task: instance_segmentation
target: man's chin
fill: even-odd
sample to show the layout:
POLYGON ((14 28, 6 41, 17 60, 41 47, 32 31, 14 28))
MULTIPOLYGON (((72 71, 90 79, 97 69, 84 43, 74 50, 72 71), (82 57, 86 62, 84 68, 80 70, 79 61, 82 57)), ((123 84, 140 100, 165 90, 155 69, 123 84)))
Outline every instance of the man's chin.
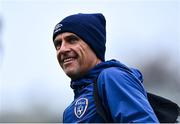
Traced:
POLYGON ((79 72, 78 69, 79 71, 78 67, 79 67, 77 63, 76 62, 72 62, 72 63, 65 64, 63 65, 63 69, 67 76, 71 78, 71 79, 75 77, 77 77, 77 76, 79 72))
POLYGON ((76 78, 78 74, 77 73, 75 70, 65 70, 63 71, 67 74, 66 75, 72 79, 76 78))
POLYGON ((74 80, 79 78, 79 76, 78 75, 70 74, 65 74, 72 80, 74 80))

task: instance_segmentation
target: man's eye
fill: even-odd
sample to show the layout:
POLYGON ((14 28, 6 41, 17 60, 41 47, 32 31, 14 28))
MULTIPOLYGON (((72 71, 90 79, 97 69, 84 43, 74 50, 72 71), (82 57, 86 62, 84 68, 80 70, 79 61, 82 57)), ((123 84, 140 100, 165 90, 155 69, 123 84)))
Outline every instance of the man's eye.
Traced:
POLYGON ((68 42, 69 40, 69 43, 74 43, 78 41, 78 38, 76 37, 73 37, 69 38, 68 42))
POLYGON ((53 43, 55 44, 54 45, 56 49, 60 48, 61 46, 61 42, 57 41, 53 43))

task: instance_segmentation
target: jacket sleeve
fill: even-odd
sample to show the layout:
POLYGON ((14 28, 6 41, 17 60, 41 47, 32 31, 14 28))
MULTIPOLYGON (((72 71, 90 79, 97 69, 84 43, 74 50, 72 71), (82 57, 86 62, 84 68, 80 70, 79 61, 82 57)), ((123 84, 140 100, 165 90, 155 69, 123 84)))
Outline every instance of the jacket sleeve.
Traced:
POLYGON ((102 104, 110 111, 112 118, 115 122, 127 123, 134 122, 142 123, 146 122, 147 123, 151 123, 158 122, 158 120, 156 116, 147 99, 147 95, 141 82, 134 76, 126 72, 116 68, 108 68, 110 69, 106 69, 99 75, 98 82, 98 92, 102 100, 102 104))

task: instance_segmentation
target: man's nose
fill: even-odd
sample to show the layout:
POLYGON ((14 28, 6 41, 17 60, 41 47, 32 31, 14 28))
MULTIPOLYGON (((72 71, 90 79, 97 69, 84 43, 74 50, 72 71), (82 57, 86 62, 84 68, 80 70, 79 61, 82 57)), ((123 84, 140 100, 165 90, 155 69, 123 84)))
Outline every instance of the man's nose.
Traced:
POLYGON ((65 53, 69 51, 70 51, 69 45, 64 41, 63 40, 60 48, 59 53, 65 53))

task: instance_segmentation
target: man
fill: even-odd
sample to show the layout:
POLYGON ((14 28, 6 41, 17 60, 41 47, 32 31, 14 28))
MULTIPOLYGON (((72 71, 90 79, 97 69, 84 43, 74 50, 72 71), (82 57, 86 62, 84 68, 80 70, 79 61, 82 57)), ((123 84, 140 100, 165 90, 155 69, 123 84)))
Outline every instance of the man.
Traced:
POLYGON ((147 95, 142 83, 142 75, 138 70, 129 68, 118 61, 115 60, 105 61, 105 54, 106 46, 105 48, 106 38, 106 21, 103 15, 99 13, 94 13, 92 14, 77 14, 71 15, 65 18, 55 26, 53 36, 53 40, 57 53, 57 58, 60 65, 68 77, 69 76, 71 79, 71 87, 74 91, 74 101, 68 106, 64 112, 63 117, 63 123, 69 123, 67 122, 74 123, 76 122, 81 123, 92 123, 105 122, 103 118, 98 114, 96 106, 93 95, 93 91, 94 89, 93 84, 96 79, 98 87, 98 93, 102 101, 103 106, 107 109, 111 116, 112 122, 118 122, 122 123, 137 122, 141 123, 146 122, 158 122, 157 118, 147 99, 147 95))

